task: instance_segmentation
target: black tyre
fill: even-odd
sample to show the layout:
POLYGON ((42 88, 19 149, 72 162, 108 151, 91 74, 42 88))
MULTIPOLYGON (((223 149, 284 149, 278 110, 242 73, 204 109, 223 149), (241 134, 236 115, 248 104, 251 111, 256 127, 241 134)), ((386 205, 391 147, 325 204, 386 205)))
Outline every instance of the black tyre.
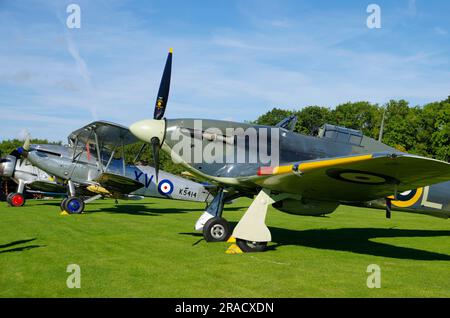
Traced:
POLYGON ((225 219, 218 217, 214 217, 206 222, 203 228, 203 236, 207 242, 223 242, 228 240, 231 234, 229 223, 225 219))
POLYGON ((71 197, 64 200, 65 201, 63 205, 65 211, 70 214, 81 214, 84 210, 85 205, 84 201, 77 197, 71 197))
POLYGON ((6 198, 6 202, 10 205, 11 205, 11 200, 10 202, 11 196, 15 193, 9 193, 6 198))
POLYGON ((262 252, 266 250, 267 248, 267 243, 269 242, 252 242, 240 239, 236 239, 236 243, 243 252, 262 252))
POLYGON ((60 207, 61 211, 64 211, 65 210, 64 205, 67 199, 68 198, 64 198, 60 203, 60 207))

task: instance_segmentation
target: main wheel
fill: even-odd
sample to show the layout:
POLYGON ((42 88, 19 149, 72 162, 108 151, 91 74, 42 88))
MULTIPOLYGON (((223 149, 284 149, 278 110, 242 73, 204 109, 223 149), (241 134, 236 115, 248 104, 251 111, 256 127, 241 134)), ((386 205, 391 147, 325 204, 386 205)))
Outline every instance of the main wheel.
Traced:
POLYGON ((25 198, 22 194, 18 193, 14 193, 10 195, 9 201, 10 205, 14 207, 19 207, 24 205, 25 203, 25 198))
POLYGON ((214 217, 206 222, 203 228, 203 236, 207 242, 220 242, 227 241, 231 234, 229 223, 224 219, 220 217, 214 217))
POLYGON ((84 207, 85 207, 84 201, 77 197, 71 197, 64 200, 65 201, 63 205, 65 211, 66 211, 70 214, 80 214, 84 211, 84 207))
POLYGON ((236 238, 236 243, 243 252, 262 252, 266 250, 267 248, 267 243, 269 242, 253 242, 240 239, 236 238))

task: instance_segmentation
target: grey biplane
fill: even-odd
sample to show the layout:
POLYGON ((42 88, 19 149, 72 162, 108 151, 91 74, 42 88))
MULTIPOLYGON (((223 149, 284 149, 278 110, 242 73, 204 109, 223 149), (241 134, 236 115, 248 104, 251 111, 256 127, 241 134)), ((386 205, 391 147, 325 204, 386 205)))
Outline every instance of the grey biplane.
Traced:
MULTIPOLYGON (((8 194, 7 199, 8 204, 15 207, 22 206, 25 204, 25 198, 24 193, 26 189, 27 192, 34 193, 56 195, 62 195, 67 192, 66 188, 62 183, 57 181, 53 176, 51 176, 44 171, 34 166, 27 160, 21 157, 17 150, 13 150, 10 154, 0 158, 0 177, 4 178, 8 178, 12 180, 17 184, 17 191, 8 194)), ((25 144, 24 147, 28 147, 25 144)))
POLYGON ((29 145, 17 149, 18 153, 23 156, 34 166, 53 176, 59 180, 63 180, 67 187, 68 195, 61 203, 61 209, 70 214, 78 214, 83 212, 86 204, 102 197, 111 197, 116 199, 140 199, 144 197, 153 197, 202 202, 207 202, 211 195, 206 186, 163 171, 157 171, 152 167, 138 164, 134 165, 126 164, 124 152, 124 146, 138 142, 137 138, 129 132, 128 128, 110 122, 98 121, 87 125, 71 133, 68 138, 69 146, 43 144, 29 145), (160 175, 160 179, 158 181, 156 175, 160 175))
POLYGON ((448 218, 450 214, 450 163, 404 153, 366 136, 359 131, 326 124, 315 137, 292 132, 294 118, 289 118, 274 127, 227 121, 190 119, 163 119, 168 99, 172 64, 172 51, 169 51, 154 109, 153 119, 139 121, 130 126, 130 131, 141 140, 153 145, 154 158, 158 158, 157 153, 162 149, 194 175, 217 185, 219 189, 212 202, 197 222, 196 229, 202 230, 206 241, 224 241, 231 234, 228 223, 222 216, 223 202, 237 196, 256 196, 251 204, 232 232, 240 249, 246 252, 263 251, 271 240, 271 233, 264 222, 269 204, 280 211, 300 215, 320 215, 331 213, 341 204, 361 205, 386 209, 386 216, 390 218, 392 210, 423 213, 448 218), (189 156, 179 154, 178 149, 181 138, 188 138, 193 146, 199 145, 201 149, 231 149, 231 161, 226 152, 203 152, 203 160, 196 160, 194 150, 189 156), (278 162, 268 162, 260 153, 263 147, 271 155, 278 151, 278 162), (235 159, 239 153, 243 154, 240 161, 235 159), (257 144, 249 144, 253 137, 257 144), (252 136, 248 131, 255 132, 252 136))

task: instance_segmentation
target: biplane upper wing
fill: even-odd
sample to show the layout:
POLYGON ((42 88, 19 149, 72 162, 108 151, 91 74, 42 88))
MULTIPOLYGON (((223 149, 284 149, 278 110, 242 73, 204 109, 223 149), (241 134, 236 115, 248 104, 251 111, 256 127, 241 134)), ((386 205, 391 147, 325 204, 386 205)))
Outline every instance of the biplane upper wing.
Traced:
MULTIPOLYGON (((88 144, 97 145, 101 149, 106 148, 110 150, 126 145, 135 143, 139 141, 129 130, 127 127, 115 123, 104 121, 95 121, 71 133, 68 138, 74 144, 88 144)), ((103 171, 94 181, 112 193, 128 194, 141 188, 145 185, 133 179, 127 177, 119 173, 113 173, 109 171, 103 171)))
POLYGON ((258 176, 254 177, 252 181, 258 185, 275 191, 299 194, 303 197, 312 199, 348 202, 358 202, 367 201, 392 195, 396 191, 400 192, 450 180, 450 164, 446 162, 403 153, 374 153, 370 154, 331 158, 301 162, 275 167, 261 167, 258 172, 258 176))
POLYGON ((68 138, 74 143, 76 142, 87 144, 96 144, 96 138, 103 147, 112 148, 116 146, 126 145, 135 143, 139 141, 129 130, 128 128, 119 124, 114 123, 105 121, 95 121, 81 128, 76 130, 70 134, 68 138))

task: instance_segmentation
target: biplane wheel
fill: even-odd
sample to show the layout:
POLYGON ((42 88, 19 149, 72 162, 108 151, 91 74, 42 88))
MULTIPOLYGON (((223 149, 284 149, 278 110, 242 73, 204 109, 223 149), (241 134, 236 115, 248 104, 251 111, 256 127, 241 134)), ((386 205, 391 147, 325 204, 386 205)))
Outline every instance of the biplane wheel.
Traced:
POLYGON ((67 199, 68 198, 64 198, 60 203, 60 210, 63 211, 64 211, 64 205, 67 199))
POLYGON ((85 204, 83 200, 77 197, 71 197, 66 199, 62 202, 64 202, 63 206, 65 211, 70 214, 81 214, 84 210, 85 204))
POLYGON ((243 252, 262 252, 266 250, 267 248, 267 243, 269 242, 253 242, 240 239, 236 238, 236 243, 243 252))
POLYGON ((11 205, 11 200, 10 202, 11 196, 15 193, 9 193, 6 198, 6 202, 10 205, 11 205))
POLYGON ((206 222, 203 228, 203 236, 207 242, 223 242, 228 240, 231 234, 229 223, 223 218, 219 217, 214 217, 206 222))
POLYGON ((9 198, 9 202, 8 202, 11 206, 16 207, 20 207, 24 205, 25 203, 25 197, 22 195, 24 194, 16 193, 12 193, 9 198))

